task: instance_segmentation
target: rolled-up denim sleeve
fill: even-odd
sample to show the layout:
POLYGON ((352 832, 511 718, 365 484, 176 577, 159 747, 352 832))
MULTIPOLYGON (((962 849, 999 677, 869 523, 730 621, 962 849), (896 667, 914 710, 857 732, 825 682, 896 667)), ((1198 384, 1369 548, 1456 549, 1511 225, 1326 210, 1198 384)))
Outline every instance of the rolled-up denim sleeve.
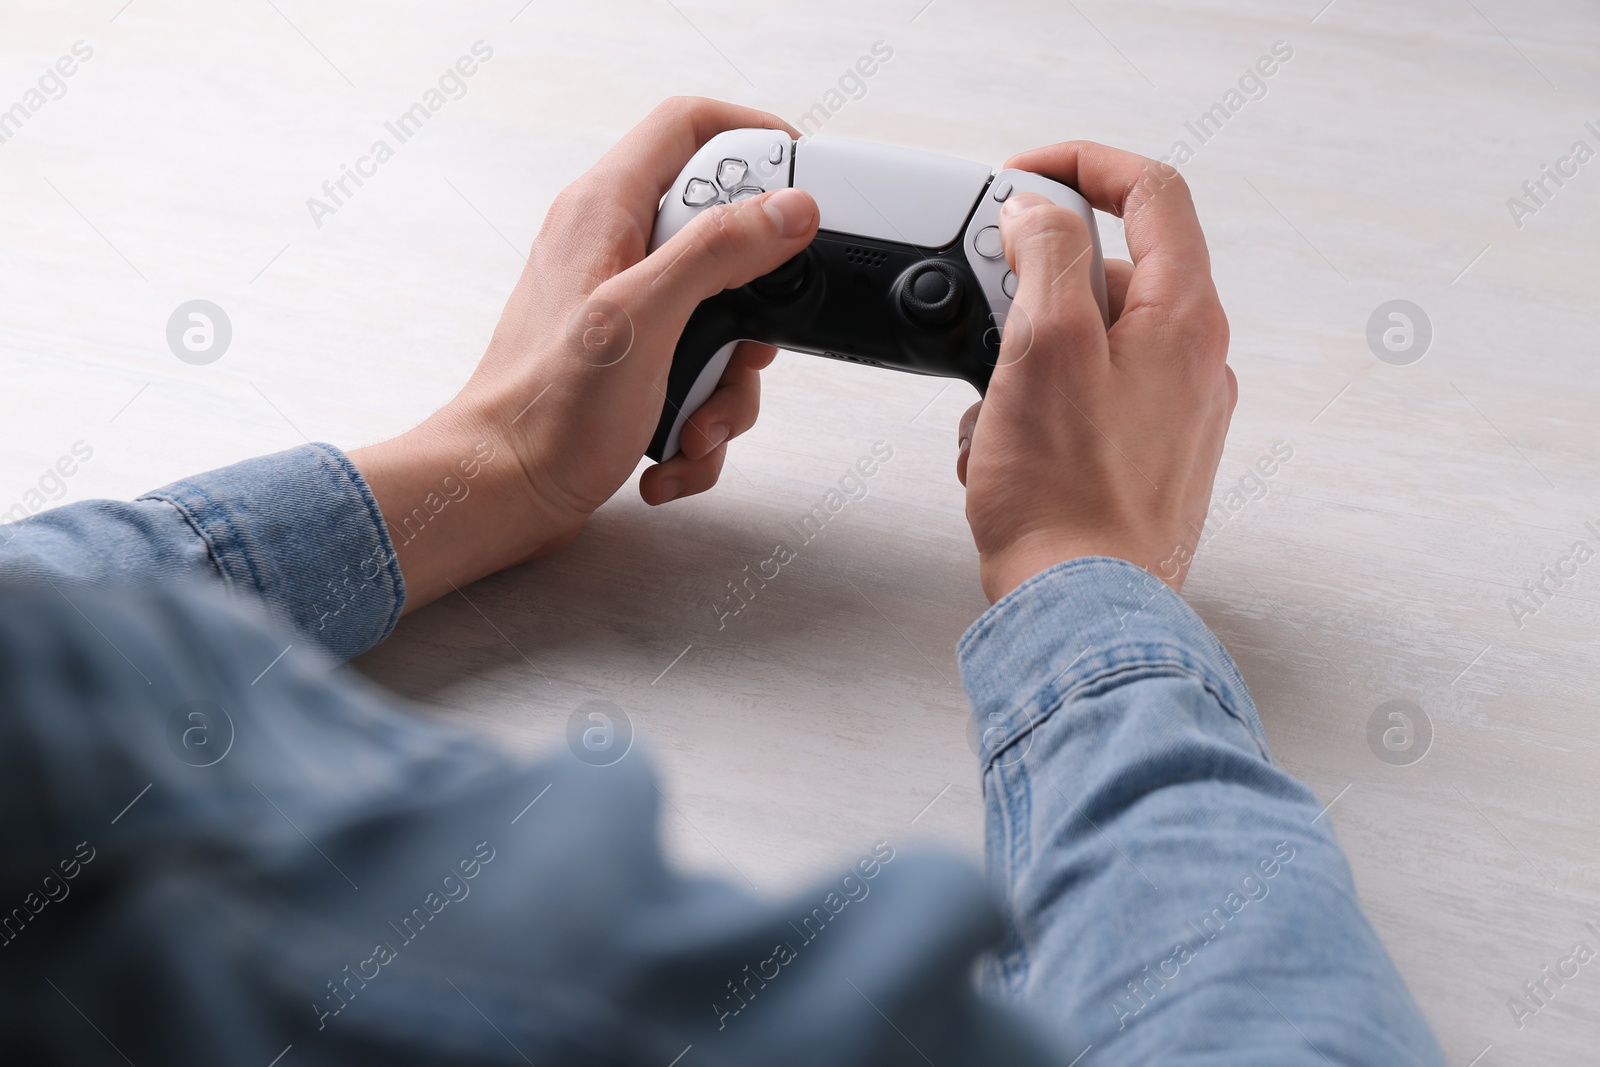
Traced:
POLYGON ((1349 870, 1319 799, 1272 761, 1261 722, 1240 674, 1221 644, 1182 600, 1147 572, 1123 561, 1099 558, 1070 561, 1036 576, 995 605, 964 636, 958 655, 981 739, 989 877, 1008 904, 1006 945, 987 962, 982 981, 991 991, 1024 1003, 1090 1050, 1082 1062, 1251 1065, 1443 1063, 1436 1041, 1361 910, 1349 870))
POLYGON ((391 632, 404 606, 405 590, 393 546, 374 497, 358 470, 341 451, 327 444, 311 444, 187 478, 128 502, 96 500, 61 507, 0 528, 0 581, 16 584, 72 585, 174 584, 218 581, 234 595, 258 600, 308 642, 343 660, 379 644, 391 632))

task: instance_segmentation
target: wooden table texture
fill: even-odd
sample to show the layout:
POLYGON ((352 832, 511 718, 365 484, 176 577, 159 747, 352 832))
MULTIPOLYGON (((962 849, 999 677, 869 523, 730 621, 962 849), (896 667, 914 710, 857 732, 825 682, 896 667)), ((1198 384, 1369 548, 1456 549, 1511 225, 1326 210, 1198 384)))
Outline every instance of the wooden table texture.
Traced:
MULTIPOLYGON (((1456 1067, 1600 1063, 1600 961, 1584 967, 1533 1014, 1509 1006, 1581 941, 1600 950, 1600 754, 1600 560, 1576 560, 1577 541, 1600 553, 1600 345, 1600 11, 1584 0, 1340 0, 721 3, 699 0, 389 2, 14 0, 0 16, 0 109, 26 105, 0 149, 0 369, 5 385, 0 510, 31 501, 50 465, 81 441, 93 453, 62 486, 58 502, 132 495, 194 471, 317 439, 352 448, 405 430, 453 394, 479 357, 551 199, 664 96, 704 94, 761 107, 826 134, 900 143, 1000 164, 1012 151, 1078 137, 1181 160, 1206 225, 1241 389, 1215 501, 1231 509, 1204 546, 1184 594, 1240 662, 1279 760, 1320 795, 1349 857, 1365 906, 1456 1067), (307 206, 480 40, 493 55, 334 212, 307 206), (234 333, 223 359, 193 367, 168 350, 166 320, 192 298, 222 306, 234 333), (1369 320, 1394 299, 1422 309, 1432 340, 1399 353, 1369 343, 1369 320), (1381 740, 1391 700, 1411 705, 1410 735, 1381 740), (1248 471, 1277 444, 1293 453, 1259 489, 1248 471), (866 78, 851 75, 875 46, 893 53, 866 78), (69 79, 46 76, 82 42, 69 79)), ((985 604, 952 464, 968 386, 784 353, 766 376, 761 425, 733 445, 722 485, 708 495, 652 511, 626 487, 562 555, 488 579, 409 618, 358 670, 440 716, 529 755, 566 743, 570 717, 588 699, 615 703, 662 778, 664 839, 683 864, 777 895, 826 875, 875 840, 953 848, 981 862, 982 799, 953 646, 985 604), (894 456, 746 608, 719 628, 713 605, 879 441, 894 456)), ((1108 252, 1125 253, 1119 221, 1101 216, 1108 252)))

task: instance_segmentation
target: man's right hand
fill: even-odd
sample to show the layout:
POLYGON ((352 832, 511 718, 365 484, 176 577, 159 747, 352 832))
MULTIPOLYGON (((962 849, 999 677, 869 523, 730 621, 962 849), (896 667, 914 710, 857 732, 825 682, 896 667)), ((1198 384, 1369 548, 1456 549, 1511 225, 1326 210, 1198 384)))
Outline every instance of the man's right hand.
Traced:
POLYGON ((1070 142, 1018 155, 1005 164, 1051 177, 1079 190, 1094 207, 1123 217, 1132 261, 1106 261, 1112 326, 1106 329, 1091 289, 1090 235, 1078 214, 1029 193, 1009 199, 1000 219, 1004 250, 1020 282, 987 396, 962 418, 957 473, 967 489, 966 513, 980 556, 980 577, 991 603, 1048 567, 1076 557, 1108 556, 1132 561, 1180 589, 1202 528, 1238 387, 1226 360, 1230 332, 1210 275, 1208 252, 1186 183, 1171 166, 1090 142, 1070 142))

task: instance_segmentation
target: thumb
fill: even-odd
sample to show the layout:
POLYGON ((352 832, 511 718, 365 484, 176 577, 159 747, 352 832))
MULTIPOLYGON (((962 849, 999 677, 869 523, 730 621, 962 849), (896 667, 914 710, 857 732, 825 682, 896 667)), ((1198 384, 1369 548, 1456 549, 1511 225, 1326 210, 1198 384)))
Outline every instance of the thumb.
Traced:
POLYGON ((769 273, 802 251, 815 235, 819 220, 818 206, 809 194, 795 189, 783 189, 705 211, 644 260, 599 287, 593 295, 627 308, 655 329, 640 330, 644 335, 659 330, 675 338, 701 301, 769 273))
MULTIPOLYGON (((1038 349, 1047 354, 1074 353, 1074 363, 1082 366, 1085 353, 1099 349, 1108 360, 1105 325, 1092 289, 1093 245, 1086 223, 1076 211, 1054 204, 1038 194, 1017 194, 1008 199, 1001 212, 1000 229, 1005 252, 1019 283, 1011 308, 1024 327, 1018 337, 1028 351, 1038 349)), ((994 375, 998 380, 1019 372, 1009 369, 1025 362, 1048 368, 1052 360, 1026 360, 1003 353, 994 375)))

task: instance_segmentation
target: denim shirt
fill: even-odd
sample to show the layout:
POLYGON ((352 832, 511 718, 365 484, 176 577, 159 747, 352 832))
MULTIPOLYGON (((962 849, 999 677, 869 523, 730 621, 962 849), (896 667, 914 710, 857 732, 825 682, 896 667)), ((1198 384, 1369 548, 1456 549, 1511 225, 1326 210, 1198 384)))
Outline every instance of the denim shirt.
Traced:
POLYGON ((1349 872, 1318 799, 1272 762, 1257 713, 1233 661, 1184 602, 1143 570, 1110 558, 1068 561, 1033 578, 988 610, 962 638, 958 656, 980 738, 989 878, 953 858, 870 841, 836 877, 776 902, 672 871, 657 845, 660 792, 643 758, 595 768, 563 752, 528 765, 400 707, 393 697, 331 666, 386 638, 406 598, 387 530, 362 476, 336 448, 314 444, 191 478, 131 502, 83 502, 0 528, 0 815, 8 846, 0 873, 0 1058, 17 1063, 328 1063, 931 1064, 1440 1065, 1440 1049, 1361 911, 1349 872))

